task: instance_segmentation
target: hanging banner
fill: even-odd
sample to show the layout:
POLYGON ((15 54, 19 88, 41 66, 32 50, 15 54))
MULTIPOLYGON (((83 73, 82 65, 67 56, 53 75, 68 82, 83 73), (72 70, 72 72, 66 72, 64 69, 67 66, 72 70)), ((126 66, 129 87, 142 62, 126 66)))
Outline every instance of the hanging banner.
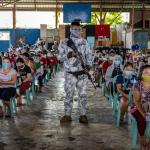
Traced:
POLYGON ((110 37, 110 25, 106 24, 101 24, 103 25, 96 25, 95 30, 95 34, 96 38, 100 38, 106 40, 104 39, 109 39, 110 37))

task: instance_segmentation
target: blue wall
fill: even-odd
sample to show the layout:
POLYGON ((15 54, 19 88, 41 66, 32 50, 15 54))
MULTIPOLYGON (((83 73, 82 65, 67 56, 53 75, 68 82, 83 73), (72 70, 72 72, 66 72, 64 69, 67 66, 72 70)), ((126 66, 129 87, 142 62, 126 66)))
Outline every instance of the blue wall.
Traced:
POLYGON ((6 52, 10 46, 10 41, 6 40, 8 41, 1 40, 3 41, 0 41, 0 51, 6 52))
MULTIPOLYGON (((40 29, 19 29, 19 28, 14 30, 12 29, 0 29, 0 31, 9 31, 10 33, 10 44, 13 44, 11 45, 16 46, 16 41, 20 38, 25 38, 25 42, 28 44, 32 44, 31 45, 35 44, 35 43, 40 36, 40 29)), ((6 44, 2 44, 0 47, 3 45, 3 46, 6 44)), ((7 48, 2 48, 5 49, 7 48)))

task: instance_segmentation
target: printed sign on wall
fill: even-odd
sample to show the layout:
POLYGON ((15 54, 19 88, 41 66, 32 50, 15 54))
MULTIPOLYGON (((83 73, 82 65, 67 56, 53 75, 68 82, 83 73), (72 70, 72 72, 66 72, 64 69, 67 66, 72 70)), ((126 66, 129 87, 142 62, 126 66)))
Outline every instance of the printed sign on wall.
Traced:
POLYGON ((6 41, 10 40, 10 33, 8 32, 0 32, 0 41, 4 41, 2 40, 6 41))

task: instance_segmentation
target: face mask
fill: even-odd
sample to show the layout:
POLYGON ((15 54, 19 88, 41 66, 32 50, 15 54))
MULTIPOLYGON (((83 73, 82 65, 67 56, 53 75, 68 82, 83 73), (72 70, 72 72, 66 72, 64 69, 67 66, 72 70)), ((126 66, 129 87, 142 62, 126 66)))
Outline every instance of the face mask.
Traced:
POLYGON ((114 63, 116 65, 120 65, 121 63, 121 61, 119 60, 115 60, 114 63))
POLYGON ((35 62, 40 62, 39 59, 35 59, 35 62))
POLYGON ((107 55, 105 56, 108 61, 109 57, 109 56, 107 55))
POLYGON ((47 55, 49 58, 51 54, 49 53, 47 55))
POLYGON ((103 61, 107 61, 107 58, 103 58, 103 61))
POLYGON ((3 63, 2 66, 3 69, 7 69, 10 68, 10 64, 8 63, 3 63))
POLYGON ((24 61, 28 61, 28 58, 27 57, 23 57, 24 61))
POLYGON ((134 72, 133 71, 129 71, 125 70, 124 72, 125 78, 130 79, 128 78, 132 77, 133 74, 134 76, 134 72))
POLYGON ((74 30, 76 29, 71 29, 70 27, 70 31, 71 35, 69 36, 76 38, 80 38, 81 34, 81 30, 80 29, 74 30))
POLYGON ((143 73, 142 78, 143 80, 149 82, 150 82, 150 75, 145 75, 147 74, 144 75, 143 73))
POLYGON ((113 61, 114 58, 111 56, 109 56, 109 60, 113 61))

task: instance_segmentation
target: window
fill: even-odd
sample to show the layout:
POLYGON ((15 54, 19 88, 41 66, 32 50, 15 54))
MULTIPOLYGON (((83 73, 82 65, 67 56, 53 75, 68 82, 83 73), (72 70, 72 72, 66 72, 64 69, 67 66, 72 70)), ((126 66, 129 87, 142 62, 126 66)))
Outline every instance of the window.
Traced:
POLYGON ((55 27, 55 13, 53 12, 47 12, 31 11, 17 11, 16 14, 16 26, 22 28, 40 28, 40 24, 46 24, 51 27, 55 27))
POLYGON ((12 11, 3 11, 5 12, 0 11, 0 28, 12 28, 13 26, 13 20, 12 11))

